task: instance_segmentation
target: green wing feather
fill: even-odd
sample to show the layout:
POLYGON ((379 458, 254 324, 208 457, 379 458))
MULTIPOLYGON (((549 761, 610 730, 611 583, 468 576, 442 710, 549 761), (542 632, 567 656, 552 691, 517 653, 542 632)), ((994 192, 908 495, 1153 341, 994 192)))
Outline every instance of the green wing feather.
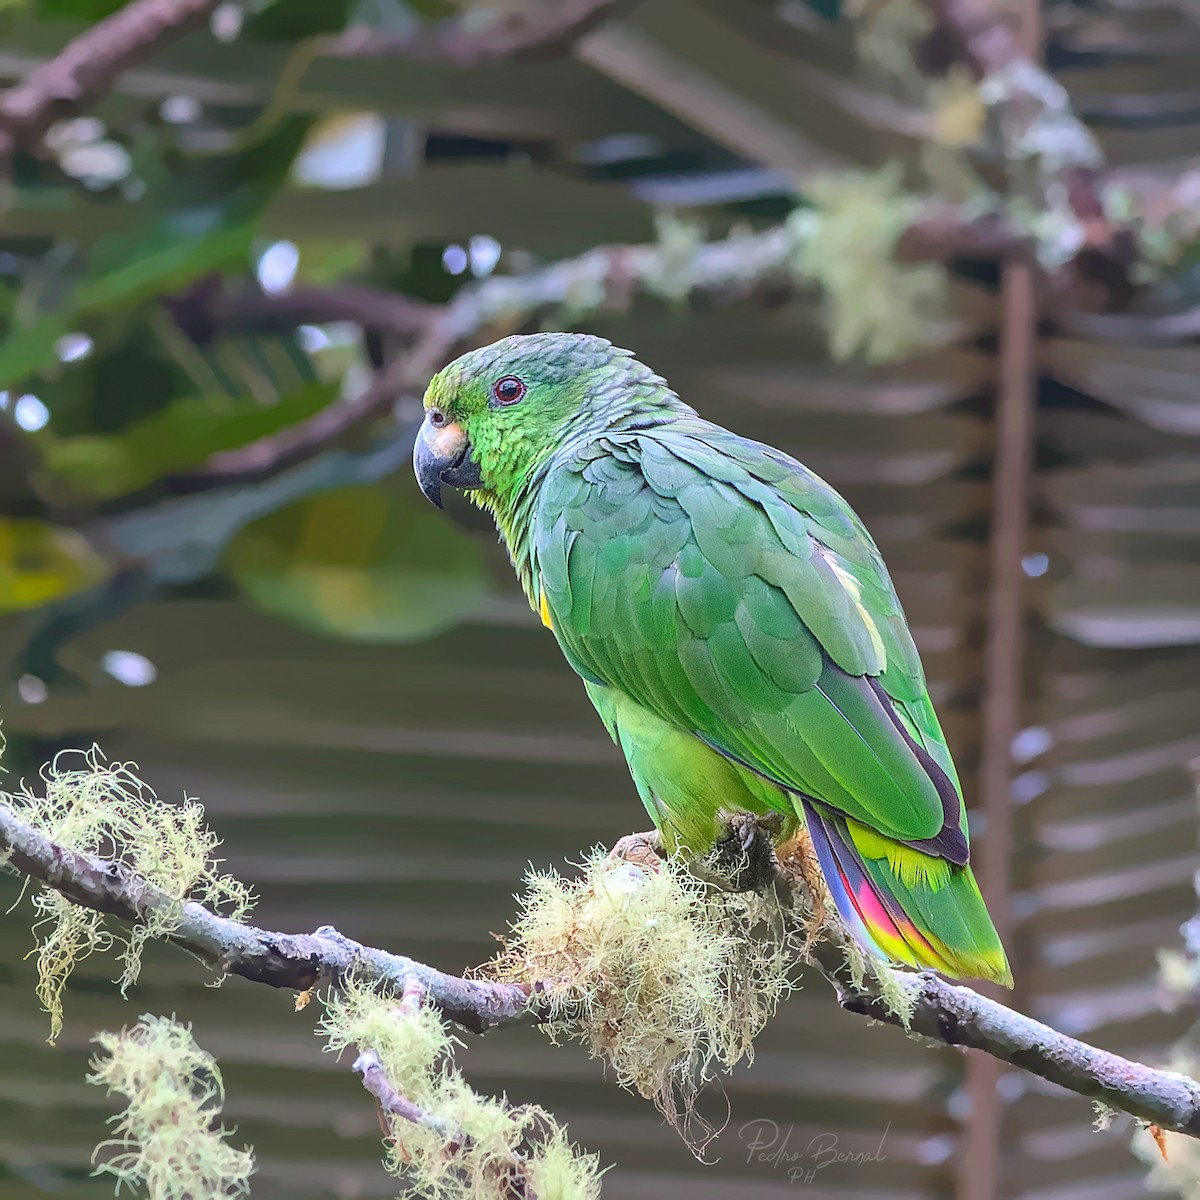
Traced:
POLYGON ((688 728, 724 753, 793 792, 815 798, 901 842, 928 842, 961 825, 961 809, 948 812, 944 797, 911 749, 915 741, 938 763, 950 763, 898 599, 874 544, 842 498, 799 464, 769 449, 696 420, 694 429, 611 435, 598 444, 607 452, 551 471, 535 518, 534 555, 556 634, 573 665, 589 680, 614 685, 664 720, 688 728), (887 716, 871 675, 902 714, 899 721, 887 716))
MULTIPOLYGON (((805 808, 831 889, 851 927, 894 958, 959 974, 1008 979, 1007 963, 968 867, 961 791, 897 595, 877 549, 856 515, 834 490, 790 457, 696 418, 682 417, 648 430, 608 433, 548 472, 536 510, 532 540, 535 578, 557 639, 604 714, 603 687, 614 689, 671 727, 692 734, 724 757, 796 797, 797 812, 805 808)), ((648 772, 630 760, 636 778, 648 772)))

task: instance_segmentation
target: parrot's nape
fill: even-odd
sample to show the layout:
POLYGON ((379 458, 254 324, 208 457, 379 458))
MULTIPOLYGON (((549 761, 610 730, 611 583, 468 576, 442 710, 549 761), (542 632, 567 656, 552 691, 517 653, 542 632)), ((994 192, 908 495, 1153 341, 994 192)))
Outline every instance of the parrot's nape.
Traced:
POLYGON ((843 920, 863 947, 892 962, 1011 984, 1007 958, 971 871, 961 788, 900 603, 875 544, 851 508, 829 485, 786 454, 703 420, 645 365, 601 338, 576 333, 511 337, 464 355, 437 374, 428 389, 413 461, 421 489, 437 505, 444 485, 461 488, 494 516, 528 600, 555 637, 629 765, 636 788, 668 848, 703 856, 727 833, 729 812, 772 815, 781 840, 806 827, 828 889, 843 920))

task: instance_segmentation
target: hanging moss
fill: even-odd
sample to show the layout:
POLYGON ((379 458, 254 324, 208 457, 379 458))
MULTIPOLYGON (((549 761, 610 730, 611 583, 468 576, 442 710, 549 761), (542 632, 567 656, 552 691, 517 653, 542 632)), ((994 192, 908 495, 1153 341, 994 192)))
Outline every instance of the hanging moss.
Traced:
POLYGON ((237 920, 244 919, 254 905, 249 888, 219 871, 220 860, 213 856, 221 841, 206 827, 203 807, 193 799, 176 806, 161 801, 135 774, 132 764, 108 764, 97 747, 87 751, 63 751, 41 772, 41 791, 0 792, 0 802, 11 807, 20 818, 62 848, 116 863, 145 880, 173 902, 155 908, 144 922, 120 934, 106 928, 102 914, 75 904, 49 887, 36 892, 31 901, 39 917, 35 925, 39 999, 50 1016, 50 1042, 61 1032, 63 988, 77 962, 94 952, 118 948, 123 966, 118 981, 123 991, 137 981, 142 953, 146 941, 167 936, 177 924, 186 899, 198 901, 237 920))
POLYGON ((385 1113, 389 1136, 387 1168, 406 1183, 405 1195, 435 1197, 439 1200, 509 1200, 516 1194, 533 1194, 541 1200, 598 1200, 600 1171, 597 1157, 579 1151, 551 1115, 535 1105, 516 1106, 475 1092, 455 1067, 452 1055, 456 1042, 436 1012, 382 994, 366 983, 351 980, 341 994, 330 994, 320 1029, 330 1051, 339 1053, 349 1048, 372 1052, 391 1087, 414 1107, 410 1118, 385 1113))
POLYGON ((929 329, 942 312, 945 298, 945 274, 936 264, 902 264, 895 259, 896 244, 920 212, 920 202, 902 191, 900 167, 894 164, 874 173, 842 173, 812 182, 806 193, 814 208, 797 210, 789 221, 796 243, 795 270, 822 288, 832 354, 842 360, 858 354, 873 363, 901 359, 929 343, 929 329))
POLYGON ((88 1081, 124 1098, 126 1107, 112 1120, 115 1136, 97 1147, 96 1154, 101 1160, 94 1173, 115 1176, 118 1192, 122 1185, 145 1192, 151 1200, 215 1200, 246 1194, 254 1163, 250 1149, 237 1150, 226 1141, 229 1132, 218 1124, 224 1099, 223 1083, 216 1060, 196 1044, 189 1028, 162 1016, 143 1015, 135 1025, 117 1033, 103 1032, 94 1037, 102 1052, 93 1059, 88 1081))
POLYGON ((569 879, 554 871, 531 873, 505 952, 489 969, 496 978, 551 986, 545 997, 557 1019, 544 1027, 550 1037, 577 1039, 612 1068, 619 1083, 650 1099, 695 1148, 712 1132, 695 1115, 695 1101, 703 1085, 718 1073, 752 1057, 753 1041, 789 987, 789 970, 796 957, 781 933, 777 903, 754 894, 715 891, 693 876, 681 862, 669 860, 656 869, 609 857, 597 849, 583 862, 581 875, 569 879))

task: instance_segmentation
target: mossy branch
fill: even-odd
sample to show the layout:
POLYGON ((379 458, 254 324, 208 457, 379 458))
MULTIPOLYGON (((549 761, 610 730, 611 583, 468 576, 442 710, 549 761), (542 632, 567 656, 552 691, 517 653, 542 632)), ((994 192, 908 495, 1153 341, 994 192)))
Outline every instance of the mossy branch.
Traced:
MULTIPOLYGON (((1131 1115, 1145 1123, 1200 1139, 1200 1083, 1186 1075, 1151 1067, 1067 1036, 967 987, 948 983, 931 972, 916 974, 895 972, 896 981, 910 1001, 907 1031, 955 1046, 976 1049, 1105 1106, 1131 1115)), ((882 1003, 874 987, 855 986, 841 965, 824 947, 817 950, 823 974, 833 982, 842 1008, 889 1024, 903 1026, 891 1008, 882 1003)))
POLYGON ((0 862, 46 885, 76 905, 144 927, 167 911, 175 918, 167 938, 216 971, 300 993, 355 974, 400 992, 412 980, 421 986, 429 1002, 449 1020, 475 1033, 497 1024, 536 1023, 545 1017, 537 996, 525 985, 488 983, 451 976, 406 957, 367 947, 326 926, 310 934, 276 933, 224 917, 193 901, 180 905, 170 895, 116 863, 60 846, 20 818, 11 807, 0 803, 0 862))
POLYGON ((437 1196, 440 1200, 598 1200, 601 1173, 598 1158, 575 1147, 552 1115, 535 1105, 511 1105, 506 1098, 482 1095, 471 1088, 453 1062, 455 1041, 439 1014, 427 1004, 419 987, 409 986, 399 1000, 370 984, 351 978, 340 994, 330 994, 319 1030, 331 1051, 358 1050, 352 1067, 377 1103, 381 1128, 390 1147, 386 1166, 408 1185, 405 1195, 437 1196))
MULTIPOLYGON (((449 304, 428 308, 421 320, 404 331, 412 339, 407 350, 390 362, 365 391, 273 436, 213 456, 199 471, 171 477, 170 488, 177 495, 266 478, 316 456, 347 435, 387 416, 400 396, 422 391, 432 375, 460 349, 487 333, 513 332, 547 312, 574 321, 589 313, 625 309, 637 294, 677 303, 698 295, 734 299, 754 295, 766 287, 814 287, 827 282, 811 273, 802 250, 807 242, 822 235, 825 221, 846 215, 814 209, 800 211, 808 216, 759 231, 735 230, 727 237, 705 240, 701 232, 689 242, 687 262, 680 262, 680 222, 660 220, 660 240, 643 245, 606 245, 520 275, 495 275, 459 292, 449 304)), ((949 205, 931 201, 917 206, 906 228, 895 230, 894 255, 898 272, 917 263, 944 262, 953 257, 990 259, 1025 247, 1030 240, 996 213, 965 213, 949 205)), ((851 340, 854 348, 875 344, 869 333, 851 340)))
MULTIPOLYGON (((1160 1128, 1200 1138, 1200 1084, 1186 1076, 1141 1064, 1071 1038, 966 987, 950 985, 932 976, 889 972, 887 983, 848 969, 842 948, 829 944, 816 948, 817 965, 834 984, 844 1009, 903 1028, 947 1044, 973 1048, 1160 1128), (896 991, 912 1003, 906 1014, 896 1002, 896 991)), ((558 980, 539 984, 487 982, 451 976, 403 956, 362 945, 325 926, 311 934, 280 934, 221 917, 195 902, 185 904, 167 938, 218 970, 277 987, 306 991, 321 982, 360 978, 397 995, 416 986, 425 1005, 465 1029, 478 1033, 496 1025, 547 1022, 558 980)), ((144 922, 173 900, 147 882, 106 861, 55 844, 17 816, 12 807, 0 806, 0 851, 11 867, 50 886, 75 904, 134 922, 144 922)), ((554 1008, 555 1020, 570 1015, 554 1008)))
POLYGON ((136 0, 89 27, 52 59, 30 72, 21 82, 5 91, 0 99, 0 168, 5 166, 17 148, 33 146, 55 119, 79 110, 105 94, 120 75, 200 25, 218 6, 219 0, 136 0))

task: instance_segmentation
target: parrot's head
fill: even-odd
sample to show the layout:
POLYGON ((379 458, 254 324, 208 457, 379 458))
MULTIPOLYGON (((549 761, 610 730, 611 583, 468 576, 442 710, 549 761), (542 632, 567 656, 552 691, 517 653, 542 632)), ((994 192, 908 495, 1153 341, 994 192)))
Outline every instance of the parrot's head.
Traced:
POLYGON ((414 467, 422 492, 440 508, 443 484, 471 491, 478 502, 487 508, 509 496, 560 448, 584 434, 602 431, 649 407, 660 410, 679 403, 663 381, 624 350, 597 336, 569 333, 549 333, 509 337, 461 356, 432 378, 424 398, 425 417, 414 447, 414 467))

